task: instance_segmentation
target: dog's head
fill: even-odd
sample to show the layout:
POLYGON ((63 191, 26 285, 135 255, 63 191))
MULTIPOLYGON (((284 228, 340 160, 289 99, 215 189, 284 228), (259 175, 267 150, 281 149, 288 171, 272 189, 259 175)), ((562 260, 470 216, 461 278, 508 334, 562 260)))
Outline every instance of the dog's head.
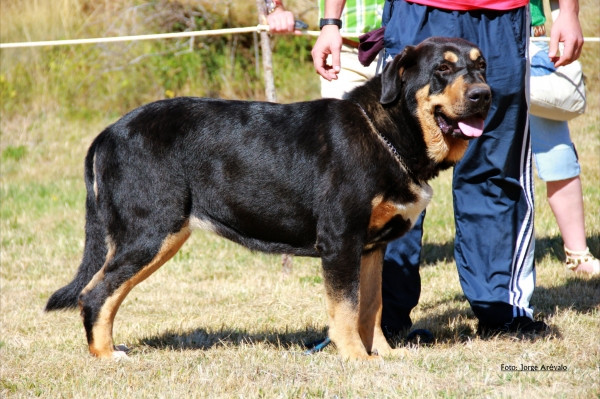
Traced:
POLYGON ((382 91, 380 102, 385 105, 400 101, 412 112, 422 129, 429 157, 438 162, 446 161, 455 162, 461 158, 467 146, 467 140, 478 137, 482 134, 484 122, 491 104, 491 89, 486 83, 486 62, 480 50, 473 44, 463 39, 432 37, 415 46, 408 46, 390 62, 386 66, 382 74, 382 91))

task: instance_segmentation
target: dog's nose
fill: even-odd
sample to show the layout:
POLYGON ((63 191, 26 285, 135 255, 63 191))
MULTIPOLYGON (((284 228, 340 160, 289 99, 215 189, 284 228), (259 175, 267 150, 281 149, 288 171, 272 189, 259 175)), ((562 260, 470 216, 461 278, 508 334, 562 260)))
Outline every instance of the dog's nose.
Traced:
POLYGON ((479 106, 484 106, 488 105, 491 101, 491 91, 489 87, 482 85, 477 85, 479 86, 474 86, 469 89, 467 93, 467 98, 474 103, 479 106))

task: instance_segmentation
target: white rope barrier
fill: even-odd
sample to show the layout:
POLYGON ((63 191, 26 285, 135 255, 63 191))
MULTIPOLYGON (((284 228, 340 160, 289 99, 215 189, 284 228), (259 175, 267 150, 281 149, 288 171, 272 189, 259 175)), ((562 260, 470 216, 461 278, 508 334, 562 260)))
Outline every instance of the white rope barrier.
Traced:
MULTIPOLYGON (((84 44, 105 43, 130 41, 149 40, 175 38, 217 35, 258 32, 265 29, 265 25, 259 25, 255 27, 236 28, 186 32, 180 32, 159 34, 155 34, 98 38, 63 40, 13 43, 0 43, 0 48, 14 48, 33 47, 50 46, 69 45, 84 44)), ((267 31, 269 26, 266 26, 267 31)))
MULTIPOLYGON (((150 40, 176 38, 235 34, 269 31, 269 25, 258 25, 253 27, 234 28, 198 31, 169 33, 141 35, 98 38, 80 39, 47 41, 8 43, 0 43, 0 49, 13 48, 40 47, 45 46, 73 45, 84 44, 105 43, 131 41, 150 40)), ((318 36, 321 31, 302 31, 302 35, 314 36, 318 36)), ((600 37, 585 37, 584 42, 600 42, 600 37)), ((531 39, 535 41, 549 41, 550 37, 537 37, 531 39)), ((342 34, 343 37, 356 38, 356 34, 342 34)))
MULTIPOLYGON (((269 25, 258 25, 254 27, 233 28, 210 30, 156 34, 140 35, 82 39, 63 40, 30 42, 6 43, 0 43, 0 49, 5 48, 16 48, 35 47, 48 46, 71 45, 119 42, 129 41, 150 40, 189 37, 210 36, 232 34, 250 33, 254 32, 269 31, 269 25)), ((302 31, 303 34, 311 36, 318 36, 321 31, 302 31)), ((345 37, 357 37, 354 35, 342 35, 345 37)))

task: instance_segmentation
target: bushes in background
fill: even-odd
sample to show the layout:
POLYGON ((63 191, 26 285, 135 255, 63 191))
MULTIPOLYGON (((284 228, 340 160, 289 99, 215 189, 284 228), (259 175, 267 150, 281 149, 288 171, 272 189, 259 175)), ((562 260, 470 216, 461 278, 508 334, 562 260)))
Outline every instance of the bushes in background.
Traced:
MULTIPOLYGON (((95 115, 120 115, 144 103, 158 99, 185 95, 252 100, 264 100, 264 84, 262 78, 262 66, 256 62, 255 35, 248 34, 88 45, 61 46, 27 49, 3 49, 1 54, 0 83, 1 109, 4 117, 13 115, 52 109, 74 117, 91 117, 95 115)), ((57 30, 52 38, 110 36, 216 29, 238 26, 231 11, 223 14, 208 10, 195 2, 186 3, 164 0, 152 2, 120 1, 106 1, 92 8, 89 3, 72 0, 62 0, 78 8, 72 18, 66 18, 72 25, 57 30)), ((275 36, 272 40, 278 101, 284 102, 304 100, 319 97, 318 79, 312 68, 310 53, 314 38, 291 36, 275 36)), ((15 30, 4 29, 2 41, 18 41, 15 30)), ((10 13, 20 11, 9 7, 2 10, 3 22, 10 19, 10 13)), ((52 16, 38 15, 40 19, 52 16)))

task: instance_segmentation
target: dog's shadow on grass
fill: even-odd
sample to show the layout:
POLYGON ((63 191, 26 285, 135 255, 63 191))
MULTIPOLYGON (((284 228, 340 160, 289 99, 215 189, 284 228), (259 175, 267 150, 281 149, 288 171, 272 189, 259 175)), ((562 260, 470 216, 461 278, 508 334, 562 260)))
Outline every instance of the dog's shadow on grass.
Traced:
POLYGON ((206 350, 220 346, 235 346, 259 344, 279 348, 289 349, 298 345, 304 350, 305 344, 323 339, 327 336, 327 327, 321 328, 311 327, 296 331, 276 332, 272 331, 256 332, 252 333, 232 328, 223 327, 218 330, 208 330, 203 328, 199 328, 187 331, 167 331, 157 336, 147 337, 140 340, 139 344, 157 349, 178 350, 206 350))

